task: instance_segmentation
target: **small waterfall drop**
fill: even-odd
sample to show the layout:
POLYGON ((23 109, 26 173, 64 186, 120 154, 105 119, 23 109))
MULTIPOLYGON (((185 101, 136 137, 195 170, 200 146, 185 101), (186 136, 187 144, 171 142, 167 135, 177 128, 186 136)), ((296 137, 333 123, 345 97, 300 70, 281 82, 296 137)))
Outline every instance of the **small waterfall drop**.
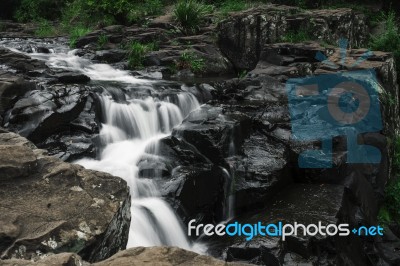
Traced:
POLYGON ((131 99, 126 103, 118 103, 106 96, 100 96, 105 121, 100 132, 101 139, 105 146, 99 160, 85 159, 76 162, 88 168, 103 171, 119 176, 128 182, 131 189, 132 203, 131 211, 132 215, 128 247, 139 246, 153 246, 162 245, 177 246, 187 249, 193 249, 179 220, 169 205, 160 198, 156 186, 151 179, 138 178, 138 169, 137 164, 148 146, 156 146, 157 141, 171 133, 172 128, 182 122, 185 114, 199 107, 199 102, 190 93, 184 92, 176 96, 179 100, 178 106, 168 101, 162 101, 149 97, 145 99, 131 99))

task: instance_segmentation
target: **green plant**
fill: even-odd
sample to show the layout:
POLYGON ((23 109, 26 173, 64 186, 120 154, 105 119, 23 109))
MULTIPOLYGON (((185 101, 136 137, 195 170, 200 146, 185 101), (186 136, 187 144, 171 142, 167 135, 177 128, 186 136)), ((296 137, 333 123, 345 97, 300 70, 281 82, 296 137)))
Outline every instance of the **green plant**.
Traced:
POLYGON ((247 75, 248 74, 247 70, 243 70, 238 73, 238 77, 240 80, 244 79, 247 75))
POLYGON ((159 43, 153 42, 145 44, 141 44, 140 42, 135 41, 129 44, 128 45, 128 64, 129 68, 133 69, 135 68, 142 67, 143 65, 144 58, 147 53, 151 51, 157 50, 159 49, 158 44, 159 43))
POLYGON ((382 22, 384 22, 385 28, 385 32, 377 36, 373 36, 371 39, 370 46, 373 50, 377 50, 389 52, 392 52, 396 63, 398 78, 400 74, 400 32, 397 23, 396 19, 396 15, 394 11, 391 11, 386 14, 382 14, 380 20, 382 22))
POLYGON ((101 34, 98 38, 97 45, 98 49, 104 49, 105 45, 108 44, 109 40, 107 35, 103 33, 104 34, 101 34))
POLYGON ((388 184, 386 188, 385 199, 384 204, 380 210, 378 217, 379 222, 383 224, 387 224, 393 222, 400 223, 400 178, 398 178, 400 173, 400 136, 397 136, 396 138, 388 142, 387 146, 392 146, 394 149, 394 155, 392 163, 393 163, 393 176, 397 177, 388 184))
POLYGON ((39 21, 43 19, 48 20, 54 20, 60 17, 62 8, 63 8, 66 2, 65 0, 21 0, 15 12, 14 16, 16 20, 20 22, 39 21))
POLYGON ((180 0, 175 6, 174 12, 174 16, 177 22, 180 24, 182 32, 189 34, 196 33, 199 29, 205 18, 205 16, 212 12, 213 8, 211 5, 206 5, 201 2, 194 0, 180 0))
POLYGON ((38 27, 35 31, 35 36, 40 37, 50 37, 54 35, 55 35, 56 32, 55 27, 48 21, 43 19, 39 21, 38 27))
POLYGON ((281 36, 280 40, 284 42, 297 43, 311 40, 312 38, 309 33, 305 30, 298 30, 297 32, 291 31, 290 31, 285 34, 287 35, 281 36))
POLYGON ((74 48, 76 45, 77 40, 81 37, 91 32, 91 29, 84 26, 79 25, 71 29, 70 34, 70 41, 69 43, 71 48, 74 48))
POLYGON ((239 0, 228 0, 221 2, 222 3, 218 6, 218 10, 223 14, 226 15, 230 12, 232 12, 244 10, 250 7, 250 4, 247 2, 249 1, 239 0))
POLYGON ((197 73, 203 71, 205 67, 205 64, 204 59, 200 58, 193 53, 191 52, 183 52, 180 57, 178 62, 176 62, 176 68, 179 69, 189 69, 195 73, 197 73))
POLYGON ((160 0, 147 0, 142 1, 137 1, 129 10, 127 14, 127 20, 129 23, 133 23, 138 22, 144 19, 144 17, 151 15, 155 15, 160 14, 163 8, 163 2, 160 0))

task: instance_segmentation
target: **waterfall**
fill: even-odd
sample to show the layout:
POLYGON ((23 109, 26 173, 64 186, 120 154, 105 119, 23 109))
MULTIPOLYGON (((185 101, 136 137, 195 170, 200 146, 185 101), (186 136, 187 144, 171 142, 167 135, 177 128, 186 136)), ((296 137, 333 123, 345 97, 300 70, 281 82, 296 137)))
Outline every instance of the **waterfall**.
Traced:
POLYGON ((105 120, 100 132, 101 141, 105 146, 98 160, 90 159, 85 159, 75 162, 88 168, 110 173, 126 180, 131 189, 132 203, 131 211, 132 215, 128 247, 139 246, 153 246, 162 245, 177 246, 187 249, 193 249, 179 220, 169 205, 161 199, 155 185, 151 179, 138 178, 138 169, 137 164, 148 146, 154 146, 158 140, 170 134, 173 127, 181 123, 185 114, 199 107, 199 103, 193 95, 185 91, 177 95, 178 101, 177 105, 169 101, 170 97, 163 101, 149 97, 145 99, 128 99, 127 103, 117 103, 108 96, 100 96, 101 104, 105 120))
MULTIPOLYGON (((90 77, 96 85, 100 84, 107 90, 107 85, 118 85, 126 96, 123 102, 119 102, 106 92, 98 93, 102 111, 102 122, 100 131, 101 149, 98 159, 86 158, 74 162, 90 169, 106 172, 124 179, 129 186, 132 200, 131 209, 132 216, 127 248, 137 246, 157 246, 162 245, 175 246, 203 253, 205 248, 200 244, 192 244, 189 240, 182 224, 171 207, 161 198, 156 186, 151 179, 138 178, 139 169, 137 165, 141 157, 145 155, 146 147, 157 149, 157 141, 169 135, 174 127, 180 124, 189 113, 200 106, 198 101, 194 95, 182 89, 177 93, 161 97, 140 96, 134 97, 125 92, 143 89, 153 92, 158 92, 152 87, 155 81, 140 79, 132 76, 129 71, 115 69, 111 66, 106 64, 96 64, 87 59, 76 56, 74 51, 70 51, 64 46, 54 48, 51 54, 44 54, 34 53, 28 55, 33 58, 45 61, 48 66, 55 69, 62 69, 82 73, 90 77)), ((12 49, 19 52, 17 44, 10 43, 12 49)))

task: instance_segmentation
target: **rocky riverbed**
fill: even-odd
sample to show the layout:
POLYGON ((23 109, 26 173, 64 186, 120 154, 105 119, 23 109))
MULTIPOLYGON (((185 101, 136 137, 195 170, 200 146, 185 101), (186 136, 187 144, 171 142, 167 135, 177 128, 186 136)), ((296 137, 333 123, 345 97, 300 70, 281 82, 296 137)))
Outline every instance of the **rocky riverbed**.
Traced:
MULTIPOLYGON (((69 51, 66 37, 33 39, 31 26, 8 22, 7 31, 0 33, 0 118, 2 128, 0 132, 0 208, 4 214, 0 222, 0 252, 5 265, 27 265, 25 260, 35 260, 28 265, 86 265, 145 265, 151 256, 162 265, 225 265, 223 261, 175 248, 135 248, 122 251, 127 247, 160 245, 175 246, 204 253, 222 260, 263 265, 400 265, 399 232, 388 228, 383 237, 292 237, 284 243, 277 238, 256 238, 248 242, 241 237, 189 239, 179 234, 186 234, 185 225, 194 218, 197 223, 216 223, 232 219, 244 222, 264 221, 348 223, 352 226, 377 225, 377 217, 384 195, 384 188, 391 176, 393 148, 389 143, 399 131, 399 96, 395 64, 392 54, 376 51, 364 60, 365 46, 371 29, 364 15, 349 9, 314 10, 307 11, 294 7, 267 5, 262 7, 232 14, 221 22, 213 19, 194 36, 186 36, 177 31, 170 17, 155 18, 144 27, 115 25, 100 29, 77 40, 77 50, 69 51), (333 169, 303 169, 298 166, 299 155, 305 150, 322 146, 318 140, 298 143, 292 139, 291 123, 297 123, 289 113, 286 83, 289 79, 307 76, 373 69, 376 73, 383 128, 380 132, 360 134, 358 142, 378 148, 382 156, 381 164, 347 164, 346 140, 342 135, 333 139, 333 169), (133 40, 144 43, 159 42, 159 49, 145 55, 143 69, 128 71, 127 52, 120 47, 133 40), (190 53, 205 61, 205 67, 199 71, 171 67, 181 60, 183 53, 190 53), (282 42, 282 36, 300 28, 308 28, 312 40, 296 44, 282 42), (341 60, 341 50, 333 44, 346 37, 349 47, 345 61, 341 60), (319 52, 339 67, 334 69, 315 58, 319 52), (141 233, 152 235, 152 227, 160 236, 158 240, 138 239, 141 233), (108 43, 99 50, 98 43, 99 36, 107 36, 108 43), (167 219, 173 229, 165 229, 163 224, 167 219), (162 216, 156 211, 163 209, 162 216)), ((314 119, 319 114, 311 112, 309 119, 314 119)), ((306 108, 321 108, 324 103, 306 108)))

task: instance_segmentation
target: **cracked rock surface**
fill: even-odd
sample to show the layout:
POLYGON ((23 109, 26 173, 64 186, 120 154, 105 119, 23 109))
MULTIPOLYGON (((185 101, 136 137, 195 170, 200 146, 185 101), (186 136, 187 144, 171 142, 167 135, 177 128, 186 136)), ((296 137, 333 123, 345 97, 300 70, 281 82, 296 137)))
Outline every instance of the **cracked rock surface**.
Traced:
POLYGON ((1 130, 0 136, 0 209, 2 218, 0 222, 0 250, 2 258, 36 259, 43 254, 66 252, 76 252, 84 258, 93 261, 108 258, 126 245, 128 235, 130 218, 130 198, 127 185, 122 179, 103 173, 86 170, 81 166, 65 163, 53 157, 46 156, 44 151, 38 149, 24 138, 16 134, 1 130), (109 241, 114 238, 119 241, 109 241))

